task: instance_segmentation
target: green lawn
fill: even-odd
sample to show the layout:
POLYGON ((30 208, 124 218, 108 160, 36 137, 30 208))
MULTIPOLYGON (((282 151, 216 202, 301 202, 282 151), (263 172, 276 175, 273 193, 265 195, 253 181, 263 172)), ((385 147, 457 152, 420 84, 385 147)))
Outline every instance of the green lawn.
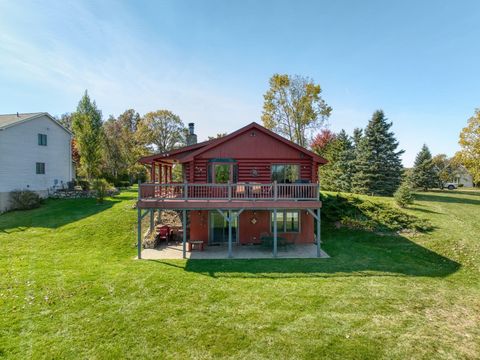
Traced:
POLYGON ((330 259, 293 260, 135 261, 135 211, 131 208, 136 196, 135 192, 126 192, 103 205, 96 205, 93 200, 52 200, 39 209, 0 215, 0 357, 13 358, 218 358, 341 358, 409 358, 480 358, 480 192, 468 191, 419 193, 419 202, 408 212, 430 220, 435 229, 430 233, 411 237, 380 235, 343 229, 323 228, 324 249, 331 255, 330 259))

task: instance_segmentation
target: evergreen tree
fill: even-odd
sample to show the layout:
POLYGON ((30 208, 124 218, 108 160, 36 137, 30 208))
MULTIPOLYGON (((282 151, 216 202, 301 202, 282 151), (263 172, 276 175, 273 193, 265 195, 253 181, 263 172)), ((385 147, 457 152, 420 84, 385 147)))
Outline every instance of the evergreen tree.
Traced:
POLYGON ((414 200, 414 196, 411 190, 411 186, 409 182, 410 181, 404 181, 397 190, 394 194, 394 197, 396 202, 399 206, 403 208, 410 204, 413 204, 414 200))
POLYGON ((72 116, 72 128, 77 147, 80 157, 80 172, 84 174, 89 181, 99 174, 100 167, 101 163, 102 153, 101 154, 103 140, 102 131, 102 116, 101 112, 97 107, 95 101, 91 101, 86 90, 78 105, 76 111, 72 116))
POLYGON ((354 162, 355 170, 352 182, 352 190, 357 193, 373 195, 382 195, 391 196, 397 189, 401 182, 403 168, 401 161, 400 156, 404 151, 397 151, 398 143, 390 129, 393 124, 388 122, 382 110, 377 110, 373 115, 358 143, 356 150, 356 158, 354 162))
POLYGON ((412 185, 416 188, 421 188, 426 191, 430 188, 434 187, 439 183, 438 177, 436 173, 431 153, 426 144, 423 144, 422 148, 418 154, 417 154, 412 172, 411 179, 412 185))
POLYGON ((351 192, 351 182, 353 171, 354 149, 351 139, 343 129, 341 132, 335 135, 325 148, 325 151, 323 155, 329 162, 320 168, 320 178, 322 189, 329 191, 351 192))

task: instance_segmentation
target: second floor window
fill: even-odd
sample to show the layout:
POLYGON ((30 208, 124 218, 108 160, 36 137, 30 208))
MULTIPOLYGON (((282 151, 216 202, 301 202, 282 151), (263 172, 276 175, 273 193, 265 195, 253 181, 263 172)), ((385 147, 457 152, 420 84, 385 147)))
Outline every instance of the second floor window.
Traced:
POLYGON ((293 183, 299 179, 300 166, 295 164, 273 164, 271 167, 271 180, 280 183, 293 183))
POLYGON ((38 145, 43 146, 47 146, 47 135, 45 134, 38 134, 38 145))
POLYGON ((39 162, 37 162, 36 165, 36 174, 45 174, 45 163, 39 162))

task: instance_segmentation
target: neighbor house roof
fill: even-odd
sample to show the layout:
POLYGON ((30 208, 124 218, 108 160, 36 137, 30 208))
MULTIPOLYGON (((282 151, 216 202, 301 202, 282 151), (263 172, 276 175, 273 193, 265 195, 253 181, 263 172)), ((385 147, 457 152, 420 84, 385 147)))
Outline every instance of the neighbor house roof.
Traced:
POLYGON ((327 163, 327 160, 311 151, 304 148, 254 122, 241 128, 223 137, 188 146, 166 153, 156 154, 141 158, 139 162, 146 164, 150 163, 153 161, 160 161, 163 159, 173 159, 180 160, 180 162, 187 162, 193 160, 194 157, 231 139, 252 129, 256 129, 260 131, 309 156, 315 161, 321 164, 327 163))
POLYGON ((42 116, 46 116, 63 129, 70 134, 72 133, 63 126, 54 118, 49 114, 45 112, 37 112, 35 113, 27 113, 5 114, 0 114, 0 129, 4 129, 13 126, 35 119, 42 116))

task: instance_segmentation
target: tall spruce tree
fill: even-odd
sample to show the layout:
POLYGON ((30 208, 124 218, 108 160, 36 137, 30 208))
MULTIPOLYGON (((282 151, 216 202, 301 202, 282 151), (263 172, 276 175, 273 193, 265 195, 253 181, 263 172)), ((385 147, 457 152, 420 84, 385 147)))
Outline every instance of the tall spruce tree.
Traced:
POLYGON ((388 122, 382 110, 377 110, 374 113, 358 143, 356 150, 356 158, 354 162, 355 170, 352 182, 352 191, 363 194, 391 196, 397 189, 401 183, 403 166, 401 162, 400 155, 404 152, 403 150, 397 151, 398 143, 395 138, 394 133, 390 131, 392 124, 388 122))
POLYGON ((416 157, 413 169, 412 170, 411 179, 412 185, 416 188, 421 188, 426 191, 430 188, 434 187, 438 184, 439 180, 437 175, 435 169, 431 153, 429 149, 425 143, 416 157))
POLYGON ((324 149, 324 153, 322 154, 329 162, 320 168, 320 176, 322 189, 328 191, 351 192, 351 182, 353 171, 354 149, 350 135, 349 137, 343 128, 340 133, 336 134, 324 149))

